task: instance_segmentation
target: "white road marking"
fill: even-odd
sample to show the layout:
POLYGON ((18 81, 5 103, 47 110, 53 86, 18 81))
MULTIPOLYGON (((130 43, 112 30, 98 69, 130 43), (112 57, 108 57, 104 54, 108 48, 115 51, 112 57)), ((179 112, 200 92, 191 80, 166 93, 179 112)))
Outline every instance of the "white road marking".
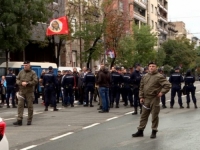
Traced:
POLYGON ((119 117, 113 117, 108 119, 105 121, 109 121, 117 118, 119 117))
POLYGON ((6 118, 8 119, 3 119, 4 121, 16 119, 17 118, 6 118))
POLYGON ((49 139, 52 140, 56 140, 69 135, 73 134, 75 132, 69 132, 67 133, 56 137, 49 139))
POLYGON ((94 124, 81 128, 83 129, 87 129, 95 126, 101 124, 99 123, 94 123, 94 124))
POLYGON ((126 115, 134 113, 134 111, 130 112, 124 114, 126 115))
POLYGON ((22 150, 28 150, 37 146, 38 145, 31 145, 31 146, 21 149, 22 150))

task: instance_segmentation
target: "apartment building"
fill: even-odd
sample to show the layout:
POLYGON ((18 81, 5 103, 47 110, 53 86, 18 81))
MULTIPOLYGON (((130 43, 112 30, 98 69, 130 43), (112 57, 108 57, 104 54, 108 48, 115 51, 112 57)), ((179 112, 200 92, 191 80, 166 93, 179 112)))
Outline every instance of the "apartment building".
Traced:
POLYGON ((167 40, 168 28, 167 30, 168 18, 168 0, 158 0, 158 9, 157 7, 158 15, 158 25, 159 37, 158 35, 159 39, 159 43, 160 45, 165 41, 167 40))
POLYGON ((176 30, 176 24, 175 24, 172 22, 168 22, 168 39, 170 39, 174 40, 176 38, 178 30, 176 30))
POLYGON ((134 24, 141 26, 143 24, 147 24, 147 0, 130 0, 129 3, 129 4, 133 4, 133 8, 132 9, 130 5, 130 14, 132 10, 133 11, 133 15, 131 14, 129 15, 133 18, 130 19, 133 19, 134 24))
POLYGON ((150 25, 152 29, 152 32, 157 33, 158 31, 158 11, 159 13, 158 6, 158 1, 156 0, 148 0, 148 4, 147 9, 148 13, 147 18, 148 25, 150 25))
POLYGON ((176 21, 178 22, 173 22, 174 25, 175 23, 175 29, 178 31, 177 34, 178 37, 187 36, 187 31, 186 30, 185 23, 182 21, 176 21))

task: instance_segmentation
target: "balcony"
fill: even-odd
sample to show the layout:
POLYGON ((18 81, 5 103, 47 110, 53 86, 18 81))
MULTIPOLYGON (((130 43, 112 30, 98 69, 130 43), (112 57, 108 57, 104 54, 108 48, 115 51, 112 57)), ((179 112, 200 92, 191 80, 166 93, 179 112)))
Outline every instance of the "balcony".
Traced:
POLYGON ((143 2, 141 1, 143 0, 134 0, 134 4, 135 3, 141 7, 145 9, 147 9, 147 4, 143 2))
POLYGON ((160 32, 167 35, 168 33, 167 29, 163 28, 158 25, 158 27, 157 27, 159 32, 160 32))
POLYGON ((145 17, 141 15, 136 12, 134 12, 134 18, 139 20, 144 23, 147 23, 146 17, 145 17))
POLYGON ((164 16, 160 16, 159 15, 158 20, 160 20, 167 24, 168 23, 167 18, 164 17, 164 16))
POLYGON ((163 4, 159 3, 158 2, 158 7, 159 7, 165 11, 166 12, 168 12, 167 7, 166 8, 163 4))

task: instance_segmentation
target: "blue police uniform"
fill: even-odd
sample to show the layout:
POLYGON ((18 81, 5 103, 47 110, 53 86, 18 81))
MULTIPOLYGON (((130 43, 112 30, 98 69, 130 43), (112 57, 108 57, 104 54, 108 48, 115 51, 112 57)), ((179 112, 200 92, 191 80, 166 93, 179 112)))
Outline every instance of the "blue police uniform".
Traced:
POLYGON ((16 80, 16 76, 14 75, 10 72, 5 78, 6 78, 7 86, 6 94, 7 94, 6 102, 7 104, 7 108, 10 108, 9 103, 10 95, 12 95, 12 107, 15 108, 16 108, 15 103, 15 90, 16 80))
POLYGON ((74 107, 74 91, 73 91, 76 85, 75 80, 75 78, 73 74, 66 74, 63 79, 62 84, 62 86, 64 90, 64 105, 67 106, 69 102, 71 105, 71 107, 74 107))
POLYGON ((141 107, 139 96, 139 90, 141 78, 142 78, 140 72, 137 70, 135 70, 131 75, 131 80, 133 91, 134 98, 134 102, 135 112, 132 114, 137 114, 137 107, 140 106, 141 107))
POLYGON ((182 98, 181 83, 183 82, 183 78, 181 74, 177 72, 174 73, 170 76, 169 81, 172 85, 171 91, 171 95, 170 108, 173 108, 174 102, 174 98, 177 92, 178 96, 178 102, 180 106, 180 108, 185 108, 183 107, 182 98))
POLYGON ((114 102, 115 99, 116 101, 116 108, 119 108, 120 90, 121 82, 122 84, 123 80, 122 75, 117 72, 113 72, 111 75, 111 89, 110 87, 111 91, 111 101, 110 106, 112 109, 114 102))
POLYGON ((131 74, 129 73, 125 73, 123 76, 123 92, 122 96, 124 101, 124 106, 127 106, 128 104, 128 100, 129 98, 130 106, 133 107, 133 100, 131 88, 131 82, 130 78, 131 74))
POLYGON ((54 108, 54 112, 55 111, 59 110, 56 107, 56 93, 57 81, 56 77, 50 69, 49 72, 44 75, 43 78, 44 91, 45 97, 45 107, 46 105, 45 111, 48 111, 48 107, 50 103, 54 108))
POLYGON ((187 104, 187 108, 191 107, 189 106, 190 100, 190 94, 191 92, 192 99, 195 106, 195 108, 197 108, 196 101, 195 93, 196 87, 194 86, 195 78, 194 76, 191 75, 187 76, 184 78, 185 86, 186 94, 187 104))
POLYGON ((89 100, 89 91, 90 93, 90 107, 93 107, 92 103, 93 99, 94 92, 95 88, 95 75, 93 73, 89 72, 85 75, 84 79, 85 89, 85 101, 87 103, 83 106, 88 106, 89 100))

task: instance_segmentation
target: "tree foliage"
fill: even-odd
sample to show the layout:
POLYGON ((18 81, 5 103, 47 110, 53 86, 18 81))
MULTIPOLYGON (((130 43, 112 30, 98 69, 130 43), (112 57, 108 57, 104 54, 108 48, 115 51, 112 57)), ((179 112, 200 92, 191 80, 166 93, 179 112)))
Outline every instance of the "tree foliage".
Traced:
POLYGON ((197 55, 194 49, 194 43, 190 43, 190 41, 184 37, 182 37, 174 40, 170 40, 170 38, 167 42, 163 43, 162 47, 166 54, 166 58, 165 59, 164 64, 167 64, 174 67, 179 66, 181 66, 185 69, 183 70, 190 68, 193 64, 195 60, 197 55))
POLYGON ((39 0, 35 1, 29 0, 0 0, 0 49, 5 51, 24 50, 24 47, 28 44, 28 40, 30 40, 31 32, 30 32, 33 26, 37 24, 37 22, 46 22, 51 13, 50 12, 47 8, 47 6, 53 0, 39 0))
POLYGON ((119 46, 119 49, 117 53, 118 53, 120 57, 117 58, 117 62, 118 62, 123 65, 128 67, 132 67, 135 63, 140 63, 144 65, 146 65, 149 61, 154 60, 156 60, 156 56, 157 52, 154 49, 155 44, 157 39, 155 34, 153 33, 151 33, 151 29, 149 26, 145 25, 143 25, 139 28, 138 26, 134 25, 133 26, 133 33, 132 35, 128 35, 121 39, 119 46))

